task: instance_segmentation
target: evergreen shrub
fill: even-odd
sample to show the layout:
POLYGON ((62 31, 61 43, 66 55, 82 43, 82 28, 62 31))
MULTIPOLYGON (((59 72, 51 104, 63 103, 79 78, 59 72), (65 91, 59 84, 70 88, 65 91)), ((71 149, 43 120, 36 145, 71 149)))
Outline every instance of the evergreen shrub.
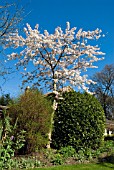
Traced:
POLYGON ((102 107, 98 101, 94 96, 87 93, 86 92, 82 94, 82 93, 71 91, 72 92, 67 92, 63 93, 63 99, 58 101, 58 107, 55 113, 54 122, 53 132, 52 137, 52 147, 59 149, 62 147, 72 146, 73 147, 78 151, 86 148, 95 149, 99 148, 103 144, 104 140, 104 131, 105 125, 104 127, 105 119, 104 112, 102 107))
POLYGON ((5 106, 6 106, 14 100, 10 97, 10 94, 5 94, 1 96, 0 97, 0 105, 5 106))
POLYGON ((17 125, 17 133, 19 129, 24 129, 26 132, 25 140, 26 140, 25 146, 22 151, 22 153, 29 153, 43 148, 47 146, 46 145, 48 140, 48 135, 50 124, 50 116, 52 112, 52 109, 51 104, 39 91, 35 89, 36 90, 31 89, 33 90, 29 90, 19 97, 18 100, 11 105, 9 110, 11 118, 12 117, 13 120, 12 123, 18 118, 17 125))

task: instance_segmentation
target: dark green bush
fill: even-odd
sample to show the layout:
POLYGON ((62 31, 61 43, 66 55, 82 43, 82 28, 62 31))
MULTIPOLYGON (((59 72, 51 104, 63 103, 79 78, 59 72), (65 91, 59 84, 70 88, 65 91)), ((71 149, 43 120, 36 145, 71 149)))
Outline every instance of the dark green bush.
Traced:
POLYGON ((0 99, 0 105, 5 106, 6 106, 11 102, 14 100, 10 97, 10 94, 5 94, 1 96, 0 99))
POLYGON ((26 139, 25 148, 23 148, 22 152, 27 153, 41 149, 41 148, 46 146, 48 138, 48 134, 50 125, 50 116, 52 112, 51 104, 47 101, 43 95, 37 90, 30 90, 26 92, 24 93, 26 94, 21 95, 19 99, 11 105, 9 111, 11 116, 13 120, 12 124, 14 122, 16 118, 18 118, 17 127, 17 131, 18 133, 18 129, 24 129, 26 132, 26 139))
POLYGON ((84 148, 88 148, 95 149, 99 148, 103 143, 104 139, 104 125, 105 119, 103 110, 100 104, 96 98, 94 96, 87 93, 81 94, 82 93, 71 91, 73 92, 67 92, 63 93, 63 100, 59 100, 58 103, 58 107, 55 113, 54 121, 54 125, 52 137, 52 147, 59 149, 62 147, 71 146, 72 146, 78 151, 84 148))

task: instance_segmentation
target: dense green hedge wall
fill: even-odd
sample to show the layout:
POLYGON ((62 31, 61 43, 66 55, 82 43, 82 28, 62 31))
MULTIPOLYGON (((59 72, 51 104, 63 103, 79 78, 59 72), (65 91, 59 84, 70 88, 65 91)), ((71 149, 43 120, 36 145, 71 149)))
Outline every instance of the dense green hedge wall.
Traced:
POLYGON ((24 129, 26 132, 26 144, 22 151, 25 153, 30 153, 30 152, 38 150, 46 146, 48 138, 48 134, 50 125, 50 116, 52 112, 51 102, 50 104, 43 95, 37 90, 29 90, 22 95, 10 106, 9 113, 10 113, 10 117, 12 117, 12 122, 15 122, 15 119, 18 118, 17 125, 17 132, 19 128, 20 129, 24 129))
POLYGON ((63 93, 63 100, 59 100, 58 103, 58 107, 55 113, 54 122, 53 132, 52 137, 52 147, 59 149, 59 148, 67 146, 72 146, 77 150, 79 150, 85 148, 90 148, 95 149, 99 147, 103 144, 104 138, 103 133, 104 135, 104 125, 105 119, 104 112, 100 104, 96 98, 94 96, 87 93, 82 94, 78 92, 73 91, 71 92, 67 92, 63 93))

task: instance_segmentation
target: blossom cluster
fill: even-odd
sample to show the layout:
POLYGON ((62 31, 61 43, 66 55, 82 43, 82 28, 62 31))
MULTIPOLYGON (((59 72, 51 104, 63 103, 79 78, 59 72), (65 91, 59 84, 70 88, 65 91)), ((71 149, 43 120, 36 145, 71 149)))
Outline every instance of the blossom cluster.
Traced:
POLYGON ((10 34, 5 45, 6 48, 12 46, 15 48, 19 48, 20 52, 13 53, 7 56, 9 60, 19 59, 16 65, 18 67, 23 66, 25 71, 24 73, 25 79, 23 83, 33 82, 34 85, 38 85, 43 83, 49 88, 55 91, 62 86, 62 87, 68 84, 72 86, 76 86, 80 88, 80 87, 87 91, 86 83, 89 84, 93 81, 87 79, 87 75, 82 73, 86 72, 88 68, 95 68, 94 63, 104 58, 99 56, 105 55, 104 54, 97 45, 91 45, 90 41, 94 40, 98 40, 101 36, 101 30, 97 28, 96 30, 92 31, 84 31, 80 29, 76 32, 76 27, 70 28, 70 24, 71 23, 67 22, 65 32, 59 27, 55 28, 55 33, 51 34, 46 30, 41 34, 39 30, 39 25, 37 24, 33 30, 29 24, 24 28, 25 36, 19 35, 18 31, 12 34, 10 34), (31 70, 27 68, 31 61, 35 67, 31 70))

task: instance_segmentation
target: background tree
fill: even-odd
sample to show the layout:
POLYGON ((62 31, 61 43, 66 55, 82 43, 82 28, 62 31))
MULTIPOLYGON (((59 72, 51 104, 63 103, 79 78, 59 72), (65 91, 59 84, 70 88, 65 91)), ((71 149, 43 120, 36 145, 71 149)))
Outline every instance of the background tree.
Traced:
POLYGON ((102 71, 100 72, 95 73, 92 79, 94 81, 98 83, 96 84, 91 84, 90 86, 90 90, 94 92, 96 97, 97 97, 103 107, 105 114, 108 119, 113 118, 114 118, 114 64, 110 64, 112 65, 106 65, 102 71))
POLYGON ((5 49, 3 48, 5 43, 6 43, 8 35, 11 33, 15 32, 20 26, 19 25, 23 18, 24 8, 25 7, 22 7, 19 0, 11 0, 10 2, 7 0, 1 0, 0 3, 0 55, 1 53, 0 60, 0 78, 2 78, 2 80, 6 81, 6 79, 7 75, 13 72, 11 67, 8 67, 6 63, 4 62, 6 58, 5 49))
POLYGON ((20 7, 20 4, 18 0, 14 1, 16 0, 10 1, 10 3, 7 1, 2 0, 0 3, 0 43, 1 45, 5 43, 7 39, 7 36, 11 33, 15 32, 15 30, 19 27, 17 27, 20 22, 21 20, 22 22, 23 16, 22 18, 23 8, 24 7, 20 7))
MULTIPOLYGON (((56 110, 57 106, 58 89, 66 86, 69 84, 74 87, 76 86, 80 88, 80 87, 87 91, 86 83, 88 84, 93 81, 87 79, 87 74, 83 73, 87 71, 87 68, 94 68, 93 63, 102 59, 97 56, 103 54, 97 44, 94 46, 90 45, 90 41, 98 39, 101 37, 101 30, 97 29, 93 31, 83 31, 80 29, 75 33, 76 28, 70 28, 70 24, 71 23, 67 22, 67 26, 64 32, 60 27, 55 28, 54 34, 50 34, 46 29, 43 34, 38 30, 38 25, 35 26, 35 29, 32 29, 28 23, 26 28, 24 30, 26 35, 22 37, 19 35, 18 31, 12 34, 10 34, 4 47, 9 47, 12 45, 13 49, 20 48, 20 52, 19 53, 14 50, 12 54, 8 56, 10 60, 18 59, 18 62, 16 64, 17 68, 23 66, 25 71, 23 75, 25 79, 22 83, 31 83, 35 86, 43 85, 56 94, 55 99, 53 105, 54 110, 56 110), (32 61, 34 67, 29 67, 31 62, 32 61), (26 71, 28 68, 28 72, 26 71)), ((54 112, 52 115, 51 122, 53 122, 53 118, 54 112)), ((49 136, 51 141, 51 130, 49 136)))

